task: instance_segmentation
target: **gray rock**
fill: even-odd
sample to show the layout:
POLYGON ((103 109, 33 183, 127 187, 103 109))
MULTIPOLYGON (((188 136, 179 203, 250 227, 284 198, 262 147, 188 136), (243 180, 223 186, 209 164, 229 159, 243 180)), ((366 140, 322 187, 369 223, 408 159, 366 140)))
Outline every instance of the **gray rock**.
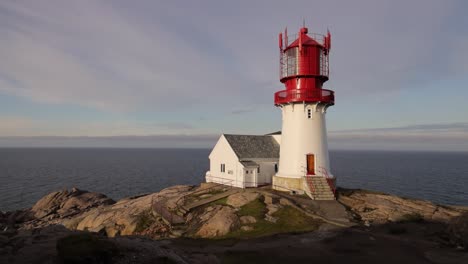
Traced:
POLYGON ((241 226, 241 230, 246 231, 250 231, 254 229, 252 226, 241 226))
POLYGON ((265 220, 270 222, 275 223, 277 222, 278 218, 272 216, 267 214, 266 216, 265 214, 265 220))
POLYGON ((229 196, 226 203, 229 205, 230 205, 237 208, 241 207, 259 198, 260 196, 260 194, 256 192, 241 192, 229 196))
MULTIPOLYGON (((227 234, 235 229, 239 227, 239 219, 235 212, 233 208, 226 206, 222 206, 218 209, 213 211, 212 217, 208 218, 207 220, 201 227, 197 232, 196 235, 200 237, 207 238, 222 236, 227 234)), ((208 213, 211 214, 211 212, 208 213)))
POLYGON ((243 224, 252 224, 257 222, 258 221, 254 218, 256 217, 250 216, 244 216, 240 217, 240 222, 243 224))

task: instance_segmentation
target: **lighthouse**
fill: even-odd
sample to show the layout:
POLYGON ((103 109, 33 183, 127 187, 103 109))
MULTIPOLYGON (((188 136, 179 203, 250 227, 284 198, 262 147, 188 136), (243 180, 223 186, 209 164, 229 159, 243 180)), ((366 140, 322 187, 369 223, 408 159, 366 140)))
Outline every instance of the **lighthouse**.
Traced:
POLYGON ((331 36, 329 32, 325 35, 309 33, 307 27, 302 27, 295 37, 288 37, 287 30, 279 35, 280 63, 280 80, 284 85, 284 90, 279 91, 274 94, 274 104, 282 110, 282 128, 278 170, 272 180, 272 186, 275 190, 305 193, 313 199, 320 200, 330 200, 335 199, 335 190, 336 180, 331 172, 327 142, 326 117, 327 109, 335 103, 334 91, 322 88, 324 84, 329 78, 329 56, 331 44, 331 36))

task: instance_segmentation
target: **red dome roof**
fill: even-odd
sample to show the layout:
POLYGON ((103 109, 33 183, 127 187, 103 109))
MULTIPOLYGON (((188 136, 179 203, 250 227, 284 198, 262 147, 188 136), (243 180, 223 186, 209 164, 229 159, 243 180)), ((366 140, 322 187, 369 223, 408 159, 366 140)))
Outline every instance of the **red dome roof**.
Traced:
MULTIPOLYGON (((302 37, 302 45, 307 46, 313 46, 318 45, 323 46, 315 40, 308 36, 309 35, 304 34, 302 37)), ((286 49, 299 46, 299 38, 297 39, 289 45, 286 49)))
POLYGON ((324 46, 318 42, 314 39, 310 37, 307 35, 308 31, 308 29, 304 27, 299 31, 299 37, 295 40, 288 46, 285 48, 287 49, 300 46, 299 45, 299 41, 301 40, 303 46, 324 46))

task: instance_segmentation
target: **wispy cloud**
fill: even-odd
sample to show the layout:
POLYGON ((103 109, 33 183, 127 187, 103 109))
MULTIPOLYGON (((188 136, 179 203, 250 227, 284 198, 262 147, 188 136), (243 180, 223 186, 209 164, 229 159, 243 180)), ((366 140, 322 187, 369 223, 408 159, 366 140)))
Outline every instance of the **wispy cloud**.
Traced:
POLYGON ((294 5, 302 9, 284 9, 284 1, 220 3, 205 1, 193 3, 167 2, 123 2, 79 1, 71 3, 57 0, 44 1, 1 1, 0 33, 3 37, 0 46, 0 91, 42 102, 83 105, 99 109, 125 111, 137 108, 157 108, 166 107, 177 101, 180 107, 209 103, 219 106, 247 106, 258 98, 257 103, 270 104, 271 98, 266 95, 281 87, 277 80, 277 59, 276 34, 284 25, 296 26, 302 16, 310 17, 310 9, 333 10, 333 12, 315 12, 310 22, 313 31, 323 32, 326 24, 331 27, 334 38, 332 61, 332 86, 339 87, 342 93, 357 94, 363 91, 385 91, 401 88, 419 76, 425 76, 424 71, 447 69, 447 64, 466 65, 466 61, 460 59, 458 54, 467 54, 467 45, 451 45, 453 49, 444 49, 448 56, 438 56, 440 48, 452 39, 440 36, 445 20, 457 6, 452 2, 428 1, 361 1, 350 3, 341 2, 337 10, 335 1, 322 2, 298 1, 294 5), (438 59, 437 65, 429 60, 438 59), (265 13, 269 16, 258 16, 265 13))
POLYGON ((34 137, 4 137, 0 136, 0 147, 63 147, 112 148, 212 148, 218 137, 218 135, 152 135, 150 136, 116 136, 94 137, 62 137, 56 136, 34 137))
POLYGON ((385 128, 363 129, 336 131, 330 131, 329 136, 332 148, 343 149, 367 149, 412 150, 442 150, 449 151, 453 150, 462 151, 468 151, 468 123, 443 123, 441 124, 424 124, 385 128))
POLYGON ((244 109, 239 109, 233 110, 232 109, 231 114, 238 115, 247 113, 251 113, 255 111, 255 109, 253 108, 246 108, 244 109))

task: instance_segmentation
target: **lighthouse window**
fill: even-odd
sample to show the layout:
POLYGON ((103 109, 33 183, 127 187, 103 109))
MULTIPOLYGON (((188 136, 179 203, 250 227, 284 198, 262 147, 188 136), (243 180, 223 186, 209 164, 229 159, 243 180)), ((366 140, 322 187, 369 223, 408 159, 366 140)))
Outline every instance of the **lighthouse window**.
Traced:
POLYGON ((221 164, 221 172, 225 172, 225 164, 221 164))
POLYGON ((282 62, 285 64, 286 68, 286 69, 283 70, 283 75, 288 76, 297 75, 298 73, 298 69, 297 58, 299 54, 297 46, 296 48, 292 48, 288 50, 283 54, 285 54, 284 59, 286 61, 282 62))
POLYGON ((310 119, 312 115, 311 109, 308 109, 307 112, 308 119, 310 119))

